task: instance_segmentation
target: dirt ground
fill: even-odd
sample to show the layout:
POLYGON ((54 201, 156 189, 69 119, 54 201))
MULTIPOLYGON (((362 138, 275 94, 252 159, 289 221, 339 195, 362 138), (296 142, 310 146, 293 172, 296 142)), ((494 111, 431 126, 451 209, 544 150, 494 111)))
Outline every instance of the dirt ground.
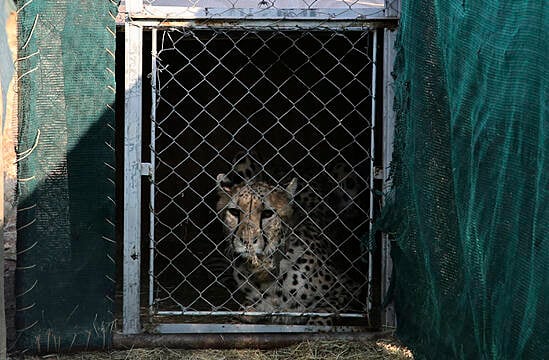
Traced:
POLYGON ((141 360, 173 360, 178 359, 201 360, 297 360, 336 359, 340 360, 351 359, 379 360, 383 359, 396 360, 404 360, 413 359, 411 352, 394 339, 380 339, 364 342, 332 341, 305 342, 289 347, 271 350, 179 350, 163 348, 151 349, 135 349, 123 351, 99 352, 93 352, 64 355, 24 356, 11 357, 10 360, 30 360, 49 359, 72 360, 124 360, 128 359, 141 360))

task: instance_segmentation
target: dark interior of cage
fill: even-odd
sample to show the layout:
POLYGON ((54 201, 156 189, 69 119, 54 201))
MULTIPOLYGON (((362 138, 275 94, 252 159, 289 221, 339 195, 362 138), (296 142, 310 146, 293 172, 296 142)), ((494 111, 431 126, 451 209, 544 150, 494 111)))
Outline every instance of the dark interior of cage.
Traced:
MULTIPOLYGON (((195 315, 240 312, 249 308, 233 277, 234 264, 228 250, 229 244, 216 208, 218 197, 217 174, 234 174, 235 167, 249 161, 255 168, 245 175, 252 181, 260 178, 271 185, 285 188, 293 178, 297 179, 298 189, 314 197, 312 209, 295 202, 301 221, 313 221, 333 245, 330 259, 339 271, 360 284, 360 292, 354 295, 345 308, 332 309, 334 313, 366 313, 368 293, 368 258, 367 247, 370 218, 371 70, 371 38, 367 32, 243 30, 206 30, 158 31, 157 75, 154 149, 155 157, 153 298, 155 311, 180 311, 197 319, 195 315)), ((260 320, 269 323, 269 316, 260 320)))

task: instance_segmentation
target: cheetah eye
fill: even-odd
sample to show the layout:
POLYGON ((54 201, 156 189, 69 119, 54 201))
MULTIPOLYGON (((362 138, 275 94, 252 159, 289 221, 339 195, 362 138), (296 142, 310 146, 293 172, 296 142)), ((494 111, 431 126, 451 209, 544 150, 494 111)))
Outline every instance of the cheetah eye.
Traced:
POLYGON ((237 208, 228 208, 227 210, 231 215, 235 217, 239 217, 240 215, 240 210, 237 208))
POLYGON ((266 219, 271 217, 274 216, 275 212, 272 210, 266 209, 264 210, 263 210, 261 214, 262 218, 266 219))

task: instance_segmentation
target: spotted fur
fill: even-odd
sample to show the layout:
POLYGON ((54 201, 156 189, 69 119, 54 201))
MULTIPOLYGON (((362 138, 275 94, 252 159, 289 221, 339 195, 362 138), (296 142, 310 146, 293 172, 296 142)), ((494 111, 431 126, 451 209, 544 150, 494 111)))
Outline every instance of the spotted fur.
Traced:
MULTIPOLYGON (((223 173, 217 176, 219 199, 217 205, 217 210, 224 227, 230 250, 233 264, 233 275, 238 287, 245 295, 247 310, 270 313, 283 312, 305 313, 310 312, 334 312, 343 310, 354 297, 358 296, 358 286, 349 278, 340 274, 331 262, 332 246, 328 238, 315 226, 301 217, 302 212, 295 212, 293 204, 297 190, 297 181, 295 177, 285 188, 260 181, 245 181, 239 184, 232 183, 223 173)), ((283 321, 287 323, 304 322, 325 325, 329 325, 332 319, 309 317, 295 318, 285 317, 283 321)))

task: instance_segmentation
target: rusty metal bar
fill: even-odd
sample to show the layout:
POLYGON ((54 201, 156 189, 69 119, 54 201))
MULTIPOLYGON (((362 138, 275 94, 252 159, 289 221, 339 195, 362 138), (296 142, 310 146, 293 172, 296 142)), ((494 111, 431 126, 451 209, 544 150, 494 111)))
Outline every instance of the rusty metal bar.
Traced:
POLYGON ((354 333, 374 331, 375 329, 364 326, 334 326, 312 325, 287 325, 265 324, 234 324, 212 323, 203 324, 197 323, 170 323, 166 324, 158 324, 147 331, 156 334, 202 334, 211 333, 209 334, 230 333, 247 334, 254 333, 258 334, 273 333, 325 333, 352 332, 354 333))
MULTIPOLYGON (((262 19, 192 19, 180 20, 158 19, 146 19, 135 21, 141 26, 146 29, 152 29, 163 30, 175 28, 209 29, 213 27, 217 29, 252 28, 277 29, 281 30, 324 29, 347 31, 362 31, 370 29, 376 29, 395 28, 398 24, 398 18, 394 17, 385 17, 378 19, 359 19, 351 21, 345 20, 302 20, 284 19, 275 21, 262 19)), ((119 31, 125 30, 122 26, 119 31)))
MULTIPOLYGON (((376 150, 375 145, 376 117, 376 98, 377 94, 376 90, 377 82, 377 52, 378 30, 373 30, 372 59, 372 65, 371 110, 370 152, 370 179, 369 187, 370 191, 369 202, 369 220, 370 218, 369 228, 370 232, 372 231, 374 215, 374 199, 375 165, 376 150)), ((371 317, 372 305, 372 289, 373 267, 374 260, 372 252, 368 251, 368 292, 367 309, 370 317, 371 317)))
MULTIPOLYGON (((382 200, 384 205, 387 199, 385 195, 389 192, 391 187, 390 166, 392 159, 394 136, 395 119, 396 115, 393 109, 393 101, 394 97, 392 72, 396 53, 394 46, 396 39, 396 32, 385 28, 384 33, 384 58, 383 62, 384 66, 383 75, 383 150, 383 196, 382 200)), ((391 281, 393 264, 391 254, 391 241, 388 234, 384 233, 382 236, 382 259, 381 282, 381 291, 383 304, 388 301, 387 297, 391 281)), ((397 321, 393 302, 390 302, 383 311, 382 325, 396 328, 397 321)))
POLYGON ((350 341, 368 341, 393 335, 391 330, 390 332, 334 333, 303 333, 275 334, 271 333, 267 334, 240 334, 236 333, 216 334, 145 334, 145 333, 133 335, 114 334, 113 339, 113 348, 118 349, 145 348, 152 348, 161 347, 185 349, 243 349, 247 348, 262 349, 270 349, 280 347, 288 346, 305 341, 341 340, 350 341))
POLYGON ((291 312, 287 311, 283 312, 270 312, 248 311, 163 311, 161 310, 156 312, 157 315, 166 316, 296 316, 294 317, 303 316, 328 317, 337 316, 343 318, 361 318, 365 317, 365 314, 357 313, 346 313, 324 312, 291 312))
POLYGON ((151 77, 151 115, 150 142, 150 158, 151 170, 149 174, 150 185, 149 186, 149 209, 150 207, 149 217, 149 300, 148 304, 149 308, 149 312, 151 316, 154 314, 154 289, 155 285, 154 280, 155 239, 155 178, 156 156, 155 144, 156 136, 156 124, 157 88, 157 35, 157 29, 152 29, 152 36, 151 67, 152 68, 151 77))

